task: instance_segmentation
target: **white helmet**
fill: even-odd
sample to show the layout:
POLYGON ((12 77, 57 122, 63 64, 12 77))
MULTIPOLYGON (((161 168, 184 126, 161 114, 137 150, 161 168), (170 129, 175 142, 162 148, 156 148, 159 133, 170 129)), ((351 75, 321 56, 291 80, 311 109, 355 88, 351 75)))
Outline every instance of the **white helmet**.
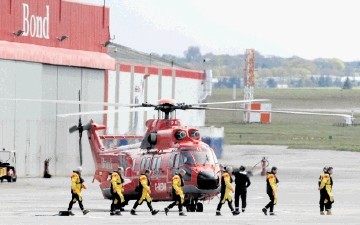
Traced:
POLYGON ((80 172, 82 172, 82 167, 80 166, 76 168, 75 171, 80 172))

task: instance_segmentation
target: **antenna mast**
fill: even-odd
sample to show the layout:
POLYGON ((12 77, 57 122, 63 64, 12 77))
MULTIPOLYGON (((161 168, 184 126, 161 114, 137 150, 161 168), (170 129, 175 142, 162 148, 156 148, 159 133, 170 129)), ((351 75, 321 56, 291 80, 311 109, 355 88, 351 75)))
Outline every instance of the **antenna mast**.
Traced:
MULTIPOLYGON (((245 53, 245 57, 244 80, 244 100, 253 100, 254 98, 254 49, 246 49, 245 53)), ((250 123, 250 112, 246 110, 251 110, 251 102, 249 103, 245 103, 244 120, 244 122, 249 123, 250 123)))

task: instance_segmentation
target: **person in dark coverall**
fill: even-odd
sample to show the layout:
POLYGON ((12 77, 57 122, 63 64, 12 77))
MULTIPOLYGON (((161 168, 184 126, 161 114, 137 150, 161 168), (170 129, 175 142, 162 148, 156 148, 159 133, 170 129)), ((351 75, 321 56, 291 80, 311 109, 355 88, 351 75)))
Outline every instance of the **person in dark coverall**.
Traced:
POLYGON ((331 209, 334 202, 334 199, 332 191, 333 181, 332 177, 331 176, 333 172, 333 168, 332 167, 328 167, 327 172, 323 174, 322 180, 318 189, 322 192, 323 199, 320 199, 320 207, 322 206, 321 204, 323 203, 327 212, 327 215, 332 215, 332 211, 331 209))
POLYGON ((150 170, 146 169, 146 171, 140 175, 139 179, 139 183, 137 189, 139 189, 139 197, 135 203, 132 210, 131 211, 131 215, 137 215, 135 209, 136 211, 137 206, 142 204, 144 200, 146 201, 152 215, 156 215, 159 211, 160 210, 154 210, 151 203, 152 203, 150 195, 151 194, 150 185, 150 180, 149 178, 150 174, 150 170))
POLYGON ((235 201, 235 210, 239 212, 239 199, 241 196, 242 206, 242 212, 246 212, 245 211, 247 204, 246 200, 247 196, 247 189, 251 184, 249 177, 246 172, 244 166, 240 166, 240 167, 238 172, 233 172, 233 174, 235 177, 235 197, 234 195, 235 201))
POLYGON ((175 201, 168 206, 169 207, 164 208, 164 209, 166 216, 170 209, 176 205, 178 205, 179 211, 179 216, 186 216, 183 211, 184 195, 182 188, 184 186, 184 182, 183 177, 186 173, 187 172, 183 169, 181 169, 173 176, 172 181, 172 195, 174 200, 175 201))
POLYGON ((217 207, 216 216, 221 216, 221 212, 220 211, 223 204, 227 201, 228 201, 228 205, 234 216, 238 215, 240 213, 237 211, 235 211, 232 205, 232 198, 230 194, 230 192, 234 192, 234 189, 231 184, 233 180, 232 179, 231 175, 233 171, 232 167, 228 166, 229 167, 224 168, 225 170, 221 178, 221 194, 220 201, 217 207))
POLYGON ((277 172, 277 167, 272 167, 271 172, 268 173, 266 183, 267 181, 267 193, 270 199, 270 201, 262 210, 265 215, 267 215, 267 209, 270 208, 270 214, 271 216, 275 215, 273 211, 274 209, 274 205, 278 204, 277 203, 277 188, 279 181, 276 176, 277 172))

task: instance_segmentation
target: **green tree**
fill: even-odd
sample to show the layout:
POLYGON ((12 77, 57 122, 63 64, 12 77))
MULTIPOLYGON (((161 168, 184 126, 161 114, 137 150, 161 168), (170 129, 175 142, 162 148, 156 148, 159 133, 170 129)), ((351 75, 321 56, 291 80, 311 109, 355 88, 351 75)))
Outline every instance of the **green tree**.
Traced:
POLYGON ((187 61, 190 62, 201 62, 202 60, 202 55, 200 51, 200 48, 196 46, 190 46, 184 53, 184 55, 187 61))
POLYGON ((344 83, 342 89, 351 89, 352 87, 349 77, 348 76, 344 83))

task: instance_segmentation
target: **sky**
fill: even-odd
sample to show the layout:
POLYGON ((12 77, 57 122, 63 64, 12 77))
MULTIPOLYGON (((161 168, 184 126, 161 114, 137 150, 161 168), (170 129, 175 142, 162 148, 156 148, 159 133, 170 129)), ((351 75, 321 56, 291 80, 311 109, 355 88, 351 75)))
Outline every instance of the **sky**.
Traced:
MULTIPOLYGON (((114 42, 146 53, 170 54, 178 56, 184 56, 184 52, 190 46, 199 46, 202 54, 211 52, 215 54, 244 54, 245 49, 252 48, 266 56, 274 56, 287 57, 298 56, 306 59, 325 58, 338 58, 344 61, 351 61, 360 60, 360 34, 359 17, 360 1, 354 0, 227 0, 105 0, 105 4, 110 8, 110 36, 116 35, 114 42)), ((104 5, 104 0, 78 0, 80 1, 104 5)))

